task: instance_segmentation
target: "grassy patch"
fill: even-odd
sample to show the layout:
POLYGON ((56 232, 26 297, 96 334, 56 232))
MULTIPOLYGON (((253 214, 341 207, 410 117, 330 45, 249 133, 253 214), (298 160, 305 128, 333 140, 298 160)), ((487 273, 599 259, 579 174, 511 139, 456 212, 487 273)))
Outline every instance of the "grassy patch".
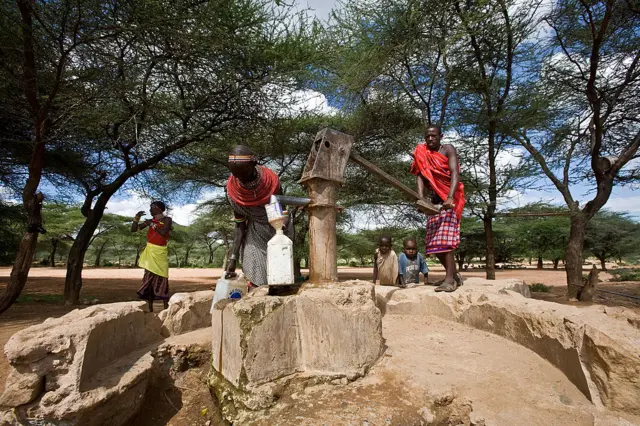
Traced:
POLYGON ((635 268, 633 269, 618 269, 609 271, 613 276, 612 281, 618 281, 616 282, 627 281, 640 281, 640 269, 635 268))
POLYGON ((24 294, 19 296, 15 303, 41 303, 58 304, 64 302, 64 295, 42 294, 41 295, 35 294, 24 294))
POLYGON ((541 283, 537 283, 533 284, 530 284, 529 287, 532 292, 544 292, 546 293, 551 292, 551 287, 545 285, 541 283))

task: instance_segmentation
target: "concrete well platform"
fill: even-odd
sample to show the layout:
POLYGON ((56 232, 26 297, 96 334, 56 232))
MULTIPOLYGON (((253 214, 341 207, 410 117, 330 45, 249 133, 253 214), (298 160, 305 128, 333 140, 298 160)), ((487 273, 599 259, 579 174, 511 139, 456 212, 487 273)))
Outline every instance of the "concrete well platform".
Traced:
POLYGON ((252 296, 236 301, 227 300, 218 302, 214 307, 212 318, 212 369, 210 384, 219 399, 225 417, 230 420, 240 421, 242 411, 265 409, 274 404, 284 385, 298 380, 326 381, 340 379, 347 381, 363 376, 382 354, 384 347, 382 333, 381 313, 375 303, 374 286, 370 283, 358 281, 321 285, 305 284, 297 294, 283 297, 262 295, 261 288, 252 296))

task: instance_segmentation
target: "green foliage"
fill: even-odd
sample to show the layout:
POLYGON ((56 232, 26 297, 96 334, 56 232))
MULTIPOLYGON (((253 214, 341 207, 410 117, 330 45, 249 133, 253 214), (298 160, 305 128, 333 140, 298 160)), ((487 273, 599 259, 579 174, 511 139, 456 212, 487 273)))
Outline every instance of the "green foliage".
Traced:
POLYGON ((26 294, 19 296, 15 303, 36 303, 57 304, 61 304, 64 300, 63 295, 53 294, 26 294))
POLYGON ((544 292, 546 293, 551 292, 551 287, 541 283, 536 283, 534 284, 530 284, 529 287, 532 292, 544 292))
POLYGON ((47 266, 55 266, 55 261, 54 257, 57 255, 63 258, 67 252, 85 218, 80 212, 80 207, 76 205, 67 205, 55 202, 53 203, 44 203, 42 213, 44 226, 47 231, 47 233, 40 237, 38 243, 38 250, 47 253, 49 261, 47 266))
POLYGON ((21 238, 25 228, 26 218, 22 205, 7 204, 0 199, 0 265, 5 265, 10 264, 14 261, 21 238))
POLYGON ((612 281, 620 282, 625 281, 640 281, 640 269, 634 268, 632 269, 617 269, 610 272, 613 276, 612 281))
POLYGON ((590 222, 587 228, 585 240, 585 249, 594 256, 600 260, 603 265, 609 259, 618 259, 627 258, 640 253, 640 248, 637 243, 640 237, 640 225, 631 219, 625 214, 606 211, 601 211, 590 222))

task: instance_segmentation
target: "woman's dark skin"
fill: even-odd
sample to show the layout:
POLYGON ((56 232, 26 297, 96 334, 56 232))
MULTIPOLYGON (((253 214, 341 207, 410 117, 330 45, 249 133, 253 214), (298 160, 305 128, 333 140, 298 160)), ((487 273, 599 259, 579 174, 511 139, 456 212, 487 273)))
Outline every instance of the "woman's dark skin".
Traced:
MULTIPOLYGON (((148 226, 152 226, 152 220, 150 219, 145 220, 141 223, 139 223, 140 218, 145 215, 145 211, 139 211, 135 216, 134 220, 131 227, 131 232, 135 232, 148 226)), ((172 228, 172 217, 165 216, 162 220, 164 224, 163 228, 157 227, 155 230, 161 235, 166 236, 172 228)), ((162 214, 163 210, 155 204, 150 204, 150 213, 152 217, 162 214)), ((150 290, 148 303, 150 312, 153 312, 154 293, 150 290)), ((166 310, 168 307, 168 300, 163 299, 163 305, 166 310)))
MULTIPOLYGON (((237 260, 239 256, 240 249, 244 243, 244 240, 246 236, 247 226, 247 222, 243 222, 239 223, 236 223, 232 250, 227 270, 225 274, 225 278, 233 278, 237 276, 235 271, 237 264, 237 260)), ((230 160, 228 166, 232 174, 242 183, 249 183, 255 180, 258 176, 256 161, 248 162, 231 162, 230 160)), ((275 192, 274 195, 279 195, 281 191, 279 187, 275 192)))

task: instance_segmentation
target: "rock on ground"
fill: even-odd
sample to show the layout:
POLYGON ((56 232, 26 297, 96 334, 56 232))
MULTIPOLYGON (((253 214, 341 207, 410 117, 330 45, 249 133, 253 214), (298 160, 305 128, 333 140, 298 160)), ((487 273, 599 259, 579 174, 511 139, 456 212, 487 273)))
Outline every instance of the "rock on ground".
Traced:
POLYGON ((162 335, 166 337, 182 334, 199 329, 210 327, 211 323, 211 316, 210 309, 213 298, 213 291, 208 290, 189 293, 176 293, 170 298, 168 308, 159 313, 159 317, 162 322, 162 335))

